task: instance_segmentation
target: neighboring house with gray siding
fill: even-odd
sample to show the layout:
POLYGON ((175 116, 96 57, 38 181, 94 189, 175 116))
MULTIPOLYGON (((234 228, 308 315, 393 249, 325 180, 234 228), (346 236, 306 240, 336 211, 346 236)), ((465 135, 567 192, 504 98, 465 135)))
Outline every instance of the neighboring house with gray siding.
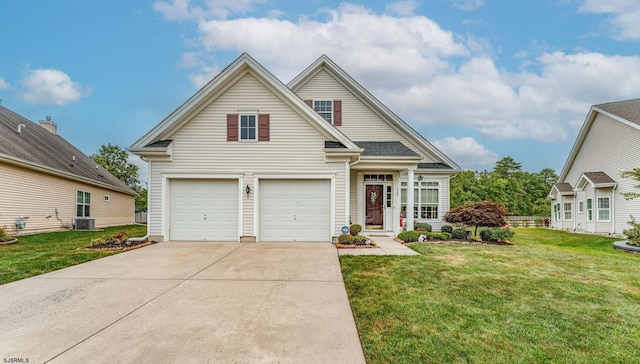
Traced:
POLYGON ((341 228, 352 223, 362 224, 365 234, 395 235, 415 221, 429 222, 437 229, 449 207, 449 177, 460 170, 459 166, 398 117, 327 57, 322 56, 286 85, 251 57, 245 53, 130 147, 130 151, 148 160, 150 169, 148 223, 150 239, 158 241, 178 240, 259 241, 333 241, 341 234, 341 228))
POLYGON ((86 223, 93 221, 95 228, 134 223, 135 192, 57 134, 57 125, 49 120, 36 124, 4 107, 0 106, 0 178, 3 182, 0 186, 0 227, 6 226, 8 233, 15 235, 38 232, 62 230, 73 226, 79 219, 86 223))
POLYGON ((621 178, 620 171, 629 171, 640 166, 640 99, 635 99, 592 106, 556 184, 552 188, 549 196, 552 208, 552 224, 553 228, 585 232, 620 234, 629 227, 630 214, 640 220, 640 200, 626 200, 621 193, 638 191, 633 186, 636 182, 630 178, 621 178))

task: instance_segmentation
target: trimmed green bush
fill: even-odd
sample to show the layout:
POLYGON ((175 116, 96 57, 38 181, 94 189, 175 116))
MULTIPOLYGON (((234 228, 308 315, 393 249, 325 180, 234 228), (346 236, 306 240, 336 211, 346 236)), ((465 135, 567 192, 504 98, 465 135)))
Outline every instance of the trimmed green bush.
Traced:
POLYGON ((631 220, 626 223, 629 223, 627 224, 632 226, 632 228, 627 230, 623 230, 623 232, 627 237, 629 241, 628 242, 629 245, 638 246, 640 246, 640 223, 637 223, 633 217, 634 216, 631 216, 631 220))
POLYGON ((450 225, 445 225, 441 227, 441 232, 446 233, 447 233, 451 234, 453 230, 453 227, 450 225))
POLYGON ((430 237, 436 240, 447 240, 451 239, 452 235, 451 233, 446 232, 442 232, 440 233, 431 233, 430 237))
POLYGON ((415 226, 415 230, 422 231, 432 232, 432 227, 430 224, 426 223, 416 223, 415 226))
POLYGON ((352 244, 354 240, 354 236, 353 236, 349 234, 341 234, 338 238, 338 242, 341 244, 352 244))
POLYGON ((515 234, 513 231, 507 228, 497 228, 487 228, 480 231, 480 236, 483 241, 489 241, 501 243, 509 241, 515 234))
POLYGON ((456 228, 454 229, 453 229, 451 234, 453 239, 467 239, 468 233, 469 232, 465 229, 461 228, 456 228))
POLYGON ((358 224, 352 224, 350 227, 350 231, 353 236, 357 236, 362 230, 362 226, 358 224))
POLYGON ((354 238, 353 243, 356 245, 365 245, 367 240, 367 239, 365 236, 361 235, 356 235, 358 236, 354 236, 354 238))
POLYGON ((419 238, 420 233, 414 230, 409 230, 401 232, 397 237, 405 242, 414 242, 418 241, 418 236, 419 238))

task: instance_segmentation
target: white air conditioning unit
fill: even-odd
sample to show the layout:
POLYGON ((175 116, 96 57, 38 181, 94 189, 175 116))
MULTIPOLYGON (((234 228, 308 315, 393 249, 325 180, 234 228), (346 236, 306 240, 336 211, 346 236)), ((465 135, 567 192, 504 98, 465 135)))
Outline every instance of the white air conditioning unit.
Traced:
POLYGON ((76 218, 74 224, 75 229, 78 230, 94 230, 95 228, 95 219, 89 218, 76 218))

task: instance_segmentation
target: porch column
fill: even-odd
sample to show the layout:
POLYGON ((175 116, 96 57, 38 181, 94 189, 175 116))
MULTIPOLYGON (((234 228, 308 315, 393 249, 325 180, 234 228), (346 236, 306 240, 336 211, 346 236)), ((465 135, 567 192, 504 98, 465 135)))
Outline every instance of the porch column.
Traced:
POLYGON ((407 205, 406 209, 407 213, 406 224, 406 230, 413 230, 414 224, 414 170, 409 168, 408 172, 407 187, 407 205))

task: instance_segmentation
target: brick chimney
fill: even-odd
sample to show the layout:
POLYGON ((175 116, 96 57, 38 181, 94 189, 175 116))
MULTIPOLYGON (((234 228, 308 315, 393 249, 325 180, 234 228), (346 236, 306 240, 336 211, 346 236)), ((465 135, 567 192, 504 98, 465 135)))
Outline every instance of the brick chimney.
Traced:
POLYGON ((46 121, 41 120, 39 121, 39 125, 46 130, 55 135, 57 135, 57 124, 51 121, 51 116, 46 116, 46 121))

